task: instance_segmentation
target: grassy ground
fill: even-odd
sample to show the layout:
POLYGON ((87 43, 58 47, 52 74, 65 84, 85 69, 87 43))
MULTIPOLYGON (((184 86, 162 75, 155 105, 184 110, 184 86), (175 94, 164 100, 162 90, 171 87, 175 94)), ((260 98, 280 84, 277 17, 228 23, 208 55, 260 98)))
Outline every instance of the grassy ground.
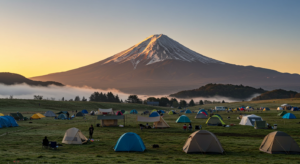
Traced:
MULTIPOLYGON (((75 127, 80 129, 87 138, 89 125, 98 123, 95 116, 89 116, 85 119, 79 117, 70 121, 62 120, 55 120, 52 118, 44 118, 39 120, 27 121, 18 121, 20 127, 0 129, 0 163, 13 163, 13 161, 19 161, 19 163, 198 163, 202 162, 209 163, 300 163, 300 155, 273 155, 260 152, 258 149, 263 139, 266 135, 275 130, 256 130, 252 127, 248 126, 238 126, 239 120, 235 119, 240 113, 231 113, 219 112, 226 124, 232 123, 237 125, 228 128, 220 127, 209 127, 205 125, 206 119, 194 119, 195 114, 186 114, 192 121, 193 125, 203 125, 203 129, 211 131, 217 136, 225 150, 225 154, 221 155, 201 154, 186 154, 181 150, 190 133, 182 130, 182 125, 175 122, 179 115, 165 115, 164 118, 171 128, 165 129, 150 129, 141 131, 137 126, 136 115, 126 115, 126 127, 122 128, 116 127, 95 128, 94 136, 95 142, 82 145, 64 145, 57 150, 42 149, 41 144, 43 137, 47 135, 50 141, 62 142, 65 131, 69 128, 75 127), (147 149, 144 153, 136 152, 114 152, 113 148, 120 136, 126 132, 136 132, 143 140, 147 149), (153 144, 157 144, 161 147, 157 149, 151 148, 153 144), (230 121, 226 118, 230 116, 230 121)), ((86 109, 90 111, 99 108, 114 108, 118 110, 124 109, 125 110, 137 109, 138 111, 151 110, 154 108, 149 106, 134 104, 124 104, 81 102, 66 102, 44 101, 22 100, 0 100, 0 112, 5 114, 18 111, 29 117, 35 112, 39 112, 43 113, 49 110, 55 111, 66 110, 70 111, 86 109)), ((237 107, 250 105, 256 107, 264 106, 273 109, 267 112, 250 112, 260 116, 269 123, 274 124, 278 124, 278 130, 286 132, 294 138, 296 142, 300 145, 300 123, 300 119, 290 120, 284 120, 277 116, 277 111, 274 109, 281 104, 286 103, 296 106, 300 106, 300 99, 279 100, 233 103, 198 106, 189 109, 194 110, 201 108, 211 108, 215 106, 220 106, 237 107)), ((300 112, 292 112, 299 118, 300 118, 300 112)), ((170 110, 170 108, 162 108, 154 107, 158 109, 170 110)), ((123 120, 118 123, 123 125, 123 120)))

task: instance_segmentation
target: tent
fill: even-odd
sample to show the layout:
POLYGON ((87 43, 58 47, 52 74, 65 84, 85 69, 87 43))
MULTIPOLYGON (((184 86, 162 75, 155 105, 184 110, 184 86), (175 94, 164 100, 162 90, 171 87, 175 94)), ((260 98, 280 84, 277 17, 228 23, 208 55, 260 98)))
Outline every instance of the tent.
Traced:
POLYGON ((157 117, 161 115, 157 112, 153 112, 148 116, 151 117, 157 117))
POLYGON ((175 114, 175 112, 173 111, 169 111, 168 114, 171 115, 175 114))
POLYGON ((20 113, 10 113, 10 117, 11 116, 16 120, 23 120, 24 118, 22 114, 20 113))
POLYGON ((257 129, 265 129, 267 124, 266 121, 255 121, 254 128, 257 129))
POLYGON ((204 112, 207 116, 208 114, 208 112, 204 109, 202 109, 198 111, 198 114, 204 112))
POLYGON ((185 112, 185 114, 189 114, 192 113, 188 108, 185 112))
POLYGON ((99 108, 98 111, 98 115, 105 115, 109 114, 113 115, 114 113, 113 109, 111 108, 107 109, 103 109, 99 108))
POLYGON ((116 115, 122 115, 124 114, 120 111, 118 111, 117 110, 116 115))
POLYGON ((58 119, 66 119, 68 117, 64 114, 60 114, 58 117, 58 119))
POLYGON ((84 109, 81 111, 83 114, 88 114, 88 111, 84 109))
POLYGON ((9 120, 9 126, 12 127, 18 127, 19 126, 14 118, 10 116, 2 116, 5 118, 8 120, 9 120))
POLYGON ((279 113, 278 116, 283 116, 288 112, 285 111, 283 111, 279 113))
POLYGON ((92 110, 90 113, 90 115, 95 115, 96 113, 96 112, 92 110))
POLYGON ((249 108, 253 108, 251 106, 247 106, 246 109, 248 110, 249 108))
POLYGON ((183 147, 183 151, 186 153, 222 153, 225 152, 216 136, 212 133, 208 131, 204 130, 200 130, 191 134, 183 147))
POLYGON ((270 111, 270 109, 268 108, 264 108, 263 111, 270 111))
POLYGON ((245 110, 251 111, 255 110, 251 107, 249 108, 248 108, 245 110))
POLYGON ((283 110, 283 108, 282 107, 278 107, 277 110, 283 110))
POLYGON ((118 152, 122 151, 127 152, 143 152, 146 148, 142 140, 138 134, 132 132, 128 132, 128 133, 123 134, 118 140, 114 148, 114 151, 118 152))
POLYGON ((156 111, 160 114, 164 114, 166 112, 162 110, 160 110, 156 111))
POLYGON ((239 124, 241 125, 245 125, 254 126, 256 120, 257 121, 263 121, 261 117, 259 116, 257 116, 253 114, 251 115, 249 115, 243 116, 239 124))
POLYGON ((150 112, 158 112, 156 111, 158 110, 154 109, 150 112))
POLYGON ((0 118, 0 128, 9 127, 9 120, 6 118, 2 116, 0 118))
POLYGON ((137 121, 140 122, 153 122, 153 124, 155 127, 156 128, 167 128, 171 127, 167 124, 163 118, 164 117, 149 117, 137 116, 137 121))
POLYGON ((225 124, 222 119, 218 116, 217 115, 213 115, 213 116, 209 118, 206 122, 207 125, 210 126, 220 126, 225 125, 225 124))
POLYGON ((83 135, 79 129, 75 128, 71 128, 69 129, 65 132, 64 139, 63 137, 62 143, 69 144, 82 144, 88 141, 88 139, 83 135))
POLYGON ((300 149, 297 143, 292 137, 285 133, 280 131, 276 131, 268 134, 264 139, 259 148, 260 151, 271 154, 298 154, 300 153, 300 149))
POLYGON ((240 109, 236 108, 234 108, 233 111, 240 111, 240 109))
POLYGON ((290 113, 287 113, 281 118, 286 119, 296 119, 296 116, 294 114, 290 113))
POLYGON ((281 107, 290 107, 290 105, 288 104, 282 104, 281 107))
POLYGON ((44 116, 47 117, 55 117, 56 116, 54 112, 50 111, 46 111, 48 112, 45 112, 44 116))
POLYGON ((125 112, 125 110, 121 110, 122 114, 126 113, 125 112))
POLYGON ((190 119, 186 116, 185 115, 181 115, 176 121, 176 123, 191 123, 190 119))
POLYGON ((299 111, 299 108, 297 107, 293 107, 292 109, 291 107, 291 111, 299 111))
POLYGON ((45 116, 39 113, 37 113, 33 115, 29 118, 34 119, 40 119, 45 117, 45 116))
POLYGON ((198 114, 194 117, 197 119, 207 119, 207 116, 203 113, 205 112, 203 112, 198 114))
POLYGON ((126 111, 122 114, 127 115, 125 114, 130 114, 130 112, 126 111))
POLYGON ((213 114, 216 116, 217 116, 222 120, 224 119, 218 114, 213 114))
POLYGON ((241 111, 242 111, 246 110, 243 108, 238 109, 241 111))
POLYGON ((178 109, 182 109, 179 105, 178 109))
POLYGON ((137 110, 134 109, 130 111, 130 114, 138 114, 137 110))
POLYGON ((61 111, 57 113, 55 114, 68 114, 68 111, 61 111))
POLYGON ((124 119, 124 115, 100 115, 96 118, 99 120, 101 120, 102 127, 110 127, 117 126, 115 127, 119 126, 118 124, 118 120, 120 119, 124 119))
POLYGON ((83 117, 85 115, 81 112, 78 112, 76 115, 76 117, 83 117))
POLYGON ((4 114, 0 113, 0 116, 4 116, 4 114))

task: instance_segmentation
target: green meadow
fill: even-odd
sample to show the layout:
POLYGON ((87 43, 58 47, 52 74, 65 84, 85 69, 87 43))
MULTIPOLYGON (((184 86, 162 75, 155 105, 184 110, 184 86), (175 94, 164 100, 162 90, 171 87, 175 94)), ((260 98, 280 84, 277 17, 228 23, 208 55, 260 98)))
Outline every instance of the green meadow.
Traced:
MULTIPOLYGON (((174 122, 180 116, 164 114, 164 118, 171 128, 165 129, 140 129, 136 120, 136 115, 130 114, 126 116, 125 122, 125 127, 96 127, 96 124, 101 122, 94 116, 78 117, 71 120, 56 120, 53 118, 43 118, 38 120, 18 121, 19 127, 7 128, 0 129, 0 163, 41 163, 138 163, 225 163, 229 164, 234 163, 300 163, 300 155, 270 154, 264 153, 259 151, 259 147, 265 136, 275 130, 269 129, 259 129, 257 130, 250 126, 240 126, 237 118, 240 113, 247 114, 255 114, 260 116, 270 124, 278 124, 278 130, 285 132, 294 138, 294 139, 300 146, 300 123, 300 111, 291 112, 298 118, 296 119, 285 120, 278 116, 276 108, 284 103, 288 103, 294 106, 300 106, 300 99, 286 99, 284 100, 254 101, 219 104, 212 104, 190 107, 189 110, 197 110, 201 108, 207 109, 216 106, 238 107, 243 106, 262 107, 269 107, 271 111, 263 112, 259 111, 247 112, 217 112, 222 116, 225 124, 236 124, 230 127, 217 127, 205 125, 206 119, 194 119, 196 113, 186 115, 191 119, 193 127, 196 125, 202 125, 203 129, 211 132, 216 135, 225 151, 225 154, 187 154, 182 151, 182 148, 189 135, 195 131, 182 131, 183 124, 174 122), (61 142, 67 129, 74 127, 80 129, 85 136, 88 137, 88 128, 92 123, 95 128, 93 138, 96 141, 81 145, 68 145, 64 144, 56 150, 42 148, 42 140, 46 135, 50 141, 54 141, 61 142), (114 152, 113 148, 120 136, 127 132, 135 132, 141 137, 146 147, 146 152, 114 152), (161 148, 152 148, 152 144, 158 144, 161 148), (226 118, 230 115, 230 119, 226 118)), ((72 111, 85 109, 89 111, 101 108, 112 108, 117 111, 122 109, 128 111, 135 109, 140 113, 145 110, 162 109, 168 111, 172 108, 162 107, 156 107, 139 104, 113 103, 81 102, 74 102, 23 100, 16 100, 0 99, 0 113, 7 114, 14 112, 21 112, 24 116, 29 117, 38 112, 42 114, 49 110, 55 113, 66 110, 72 115, 72 111)), ((123 120, 119 120, 119 124, 124 125, 123 120)))

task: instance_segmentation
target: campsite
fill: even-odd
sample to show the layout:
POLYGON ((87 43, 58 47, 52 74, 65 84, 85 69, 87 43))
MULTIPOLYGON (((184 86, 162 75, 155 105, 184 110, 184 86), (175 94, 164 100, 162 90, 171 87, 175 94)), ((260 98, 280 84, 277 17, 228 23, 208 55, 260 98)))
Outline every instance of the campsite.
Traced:
MULTIPOLYGON (((124 125, 124 127, 96 127, 97 122, 101 124, 101 120, 97 120, 97 115, 84 115, 84 117, 76 117, 70 120, 60 119, 55 119, 50 112, 48 117, 23 121, 17 121, 19 127, 3 128, 0 129, 1 157, 1 161, 12 164, 14 160, 20 163, 143 163, 198 163, 202 162, 209 163, 284 163, 299 163, 299 155, 283 154, 271 154, 260 151, 260 147, 266 136, 275 131, 281 131, 291 136, 300 146, 300 118, 300 111, 286 111, 293 114, 297 119, 284 119, 278 115, 283 110, 277 110, 278 106, 284 103, 292 104, 296 106, 300 106, 300 99, 292 99, 227 103, 226 106, 232 108, 250 105, 255 109, 262 106, 270 108, 270 111, 236 111, 230 112, 220 111, 217 113, 223 120, 226 125, 235 124, 229 127, 215 126, 206 126, 207 119, 199 118, 195 118, 199 109, 208 109, 221 104, 210 104, 188 108, 191 111, 197 111, 189 114, 181 113, 179 109, 164 107, 155 107, 141 104, 121 103, 74 102, 23 100, 16 100, 0 99, 0 111, 5 115, 19 112, 25 117, 30 117, 37 113, 44 114, 48 111, 53 111, 53 113, 58 113, 62 111, 68 111, 71 117, 73 111, 82 112, 83 108, 89 112, 99 109, 108 109, 112 108, 115 112, 123 110, 129 113, 134 109, 136 114, 124 114, 125 120, 118 120, 118 125, 124 125), (217 138, 221 146, 215 151, 222 152, 224 148, 224 154, 199 153, 195 154, 185 152, 192 152, 193 149, 182 150, 185 145, 190 145, 193 143, 186 143, 190 135, 196 132, 194 129, 194 125, 202 125, 202 131, 201 132, 217 138), (123 150, 116 145, 122 135, 131 132, 136 134, 142 139, 146 149, 142 152, 120 152, 116 150, 123 150), (157 117, 149 117, 150 113, 145 115, 141 115, 143 111, 148 111, 152 112, 153 109, 166 111, 163 118, 170 128, 140 129, 139 124, 146 124, 146 122, 137 122, 137 116, 146 117, 150 120, 157 117), (253 114, 261 117, 265 121, 271 125, 277 124, 279 129, 256 129, 252 126, 247 126, 239 125, 242 119, 237 119, 241 113, 249 115, 253 114), (71 144, 62 143, 67 131, 75 131, 77 136, 78 131, 88 139, 88 129, 92 123, 95 129, 93 136, 93 142, 89 141, 87 143, 71 144), (192 131, 183 131, 182 126, 186 123, 175 123, 181 114, 187 116, 193 125, 192 131), (55 149, 50 149, 42 148, 42 140, 46 135, 50 141, 55 141, 62 145, 55 149), (176 110, 179 114, 167 114, 172 110, 176 110), (154 143, 160 146, 158 148, 153 148, 154 143)), ((150 127, 154 124, 149 122, 150 127)), ((199 134, 199 138, 204 134, 199 134)), ((207 143, 202 141, 199 143, 207 143)))

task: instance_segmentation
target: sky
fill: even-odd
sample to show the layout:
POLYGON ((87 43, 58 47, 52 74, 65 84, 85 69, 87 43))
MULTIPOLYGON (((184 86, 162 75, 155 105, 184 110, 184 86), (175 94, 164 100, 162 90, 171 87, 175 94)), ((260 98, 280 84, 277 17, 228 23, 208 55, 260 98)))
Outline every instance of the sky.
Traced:
POLYGON ((149 1, 133 0, 63 0, 0 0, 0 72, 9 72, 21 74, 27 77, 31 77, 70 70, 97 62, 120 52, 138 43, 153 34, 164 34, 193 50, 203 55, 225 62, 240 65, 262 67, 284 72, 300 74, 299 62, 300 58, 300 0, 294 0, 214 0, 191 0, 187 1, 177 0, 153 0, 149 1))

